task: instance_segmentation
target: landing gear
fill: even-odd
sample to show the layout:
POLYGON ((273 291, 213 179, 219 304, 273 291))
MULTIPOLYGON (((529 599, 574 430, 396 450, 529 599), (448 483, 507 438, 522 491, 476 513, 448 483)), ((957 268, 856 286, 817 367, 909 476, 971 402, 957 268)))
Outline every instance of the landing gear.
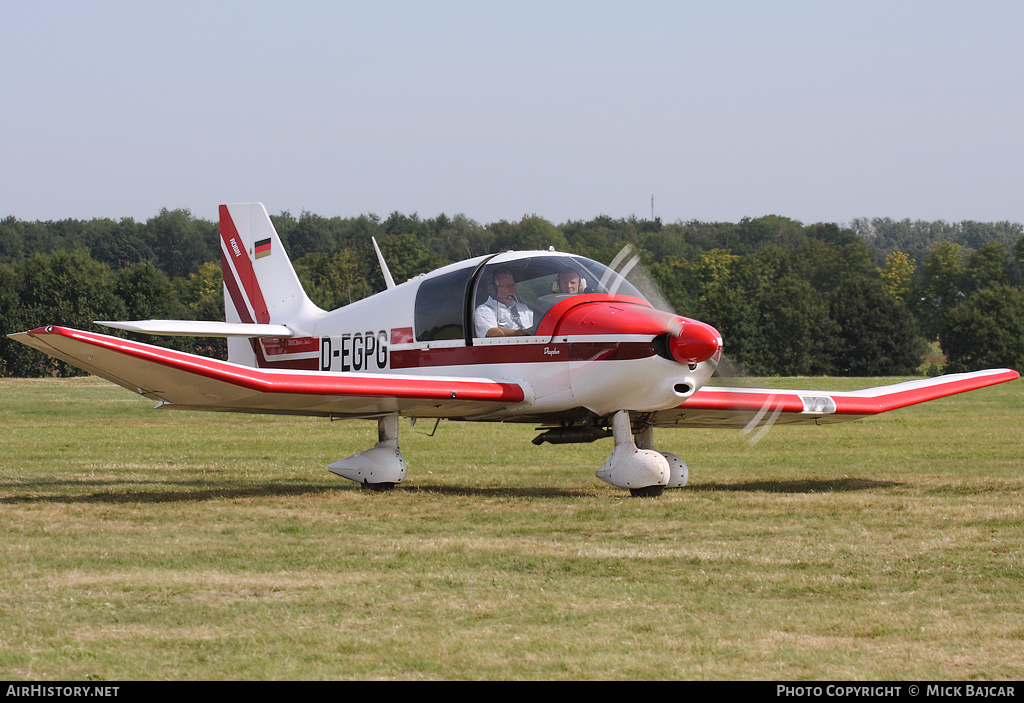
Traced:
POLYGON ((400 451, 398 441, 398 414, 393 414, 378 418, 378 443, 372 448, 333 463, 328 468, 330 472, 359 483, 365 488, 377 491, 390 490, 404 479, 406 474, 406 462, 400 451))
POLYGON ((641 449, 634 443, 629 412, 622 410, 615 413, 612 419, 612 429, 615 446, 610 458, 597 472, 597 477, 612 485, 630 490, 633 495, 650 495, 656 492, 659 494, 669 482, 670 472, 668 461, 658 452, 651 449, 641 449))
POLYGON ((661 495, 666 487, 682 487, 688 482, 688 470, 685 463, 676 455, 657 451, 653 446, 653 430, 650 426, 638 433, 634 442, 629 412, 624 410, 615 413, 612 419, 612 429, 615 445, 611 457, 597 472, 597 477, 612 485, 630 490, 631 495, 638 497, 656 497, 661 495))

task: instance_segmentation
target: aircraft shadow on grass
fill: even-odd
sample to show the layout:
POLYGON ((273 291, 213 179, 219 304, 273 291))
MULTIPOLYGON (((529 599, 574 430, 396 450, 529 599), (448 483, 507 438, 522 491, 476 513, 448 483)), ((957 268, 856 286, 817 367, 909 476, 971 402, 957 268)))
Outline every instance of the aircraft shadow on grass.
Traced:
MULTIPOLYGON (((94 487, 102 490, 80 494, 10 495, 0 498, 0 504, 30 504, 53 503, 76 504, 101 503, 168 503, 268 497, 290 497, 362 490, 354 487, 341 488, 332 483, 290 482, 273 481, 260 484, 212 484, 206 481, 45 480, 0 482, 0 490, 94 487)), ((712 483, 692 485, 690 490, 701 492, 737 492, 790 494, 864 491, 902 486, 900 482, 843 477, 838 479, 798 479, 786 481, 755 481, 735 483, 712 483)), ((550 487, 509 487, 417 486, 408 484, 397 488, 395 492, 433 493, 460 497, 555 498, 582 498, 592 494, 585 491, 550 487)))
POLYGON ((337 484, 331 483, 290 482, 275 481, 253 484, 246 484, 205 481, 175 481, 77 480, 36 480, 34 481, 0 482, 0 490, 91 487, 101 489, 94 492, 77 494, 11 495, 0 497, 0 504, 60 503, 71 504, 108 503, 161 503, 196 502, 225 499, 314 495, 337 491, 337 484))
POLYGON ((696 491, 719 492, 757 492, 786 494, 811 493, 850 492, 902 486, 902 482, 844 477, 836 479, 799 479, 784 481, 774 480, 752 481, 728 484, 722 483, 709 483, 692 485, 691 490, 696 491))

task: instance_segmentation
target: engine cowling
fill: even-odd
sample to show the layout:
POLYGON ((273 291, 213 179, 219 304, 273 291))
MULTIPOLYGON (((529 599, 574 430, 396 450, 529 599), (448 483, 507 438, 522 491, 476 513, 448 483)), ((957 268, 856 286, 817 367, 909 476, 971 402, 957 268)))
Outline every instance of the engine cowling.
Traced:
POLYGON ((575 306, 563 313, 554 330, 555 335, 616 335, 621 334, 636 335, 649 334, 657 338, 663 336, 667 355, 681 364, 696 364, 711 358, 722 346, 721 334, 713 327, 705 323, 666 312, 645 305, 616 301, 594 301, 575 306))

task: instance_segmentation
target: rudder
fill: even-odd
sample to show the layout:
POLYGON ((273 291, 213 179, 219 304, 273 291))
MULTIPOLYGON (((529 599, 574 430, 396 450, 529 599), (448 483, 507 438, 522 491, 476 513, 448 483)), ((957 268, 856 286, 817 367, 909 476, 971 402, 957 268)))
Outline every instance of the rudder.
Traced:
MULTIPOLYGON (((220 228, 224 287, 225 317, 227 322, 284 324, 299 329, 310 327, 325 312, 310 301, 305 293, 269 216, 261 203, 220 205, 220 228)), ((229 339, 229 360, 255 366, 256 360, 250 341, 243 338, 229 339)))

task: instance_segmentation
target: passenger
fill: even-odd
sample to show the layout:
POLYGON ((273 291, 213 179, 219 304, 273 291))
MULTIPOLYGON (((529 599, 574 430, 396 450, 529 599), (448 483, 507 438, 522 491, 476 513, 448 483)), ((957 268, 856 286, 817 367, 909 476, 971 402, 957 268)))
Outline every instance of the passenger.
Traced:
POLYGON ((499 270, 493 277, 493 291, 486 301, 475 309, 475 329, 477 337, 516 336, 526 336, 533 325, 533 310, 517 300, 514 276, 507 270, 499 270))
POLYGON ((581 288, 585 287, 585 283, 581 287, 581 277, 577 272, 571 269, 565 269, 558 274, 557 279, 557 288, 554 292, 558 294, 565 294, 574 295, 581 292, 581 288))

